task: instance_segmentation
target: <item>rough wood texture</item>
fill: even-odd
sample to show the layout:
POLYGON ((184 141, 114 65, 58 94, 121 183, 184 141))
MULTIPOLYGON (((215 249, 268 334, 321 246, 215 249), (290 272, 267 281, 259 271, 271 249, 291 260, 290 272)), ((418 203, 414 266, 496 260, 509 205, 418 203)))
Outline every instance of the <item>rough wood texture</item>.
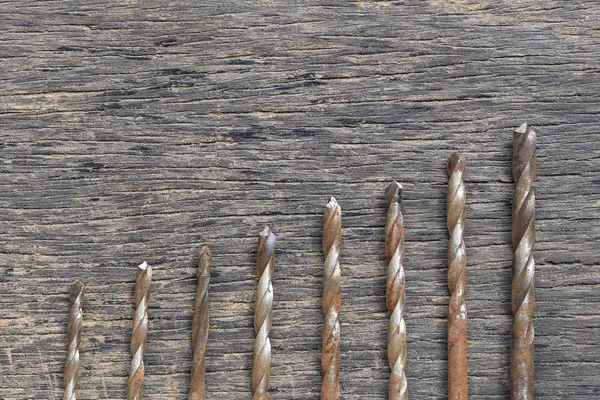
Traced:
POLYGON ((4 1, 0 2, 0 208, 0 399, 60 399, 71 282, 80 278, 86 285, 78 399, 124 399, 126 390, 136 265, 146 259, 154 268, 145 381, 145 399, 185 399, 188 390, 197 250, 207 244, 214 252, 209 306, 211 326, 207 351, 207 398, 217 400, 250 399, 257 231, 267 224, 278 233, 277 274, 274 285, 272 399, 319 399, 320 381, 322 259, 321 248, 322 207, 335 195, 344 211, 341 385, 344 399, 383 399, 387 388, 384 226, 386 207, 382 192, 392 178, 404 185, 409 390, 411 399, 445 399, 446 377, 446 158, 459 149, 470 164, 466 174, 469 330, 469 391, 474 399, 508 399, 511 266, 512 130, 526 121, 538 132, 536 279, 536 398, 594 400, 600 396, 600 259, 597 242, 600 238, 599 31, 600 8, 596 2, 447 0, 382 2, 187 1, 119 0, 106 2, 4 1))

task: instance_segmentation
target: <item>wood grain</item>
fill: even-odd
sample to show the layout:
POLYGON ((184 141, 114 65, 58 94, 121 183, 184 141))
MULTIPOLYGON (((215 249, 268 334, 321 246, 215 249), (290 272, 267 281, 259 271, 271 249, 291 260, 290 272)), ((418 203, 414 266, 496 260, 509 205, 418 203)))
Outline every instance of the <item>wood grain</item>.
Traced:
POLYGON ((470 163, 466 174, 470 393, 474 399, 508 399, 511 259, 510 233, 513 184, 510 174, 512 129, 527 121, 538 133, 536 280, 536 398, 594 400, 600 396, 600 260, 597 243, 600 238, 599 33, 600 8, 595 2, 430 0, 425 1, 235 1, 211 2, 143 0, 0 2, 0 399, 60 399, 66 343, 69 285, 77 278, 87 283, 81 350, 82 373, 77 394, 80 400, 125 398, 136 264, 146 259, 153 267, 145 392, 145 399, 185 399, 188 390, 197 251, 208 244, 214 254, 210 293, 211 328, 207 351, 207 398, 218 400, 251 398, 256 233, 267 223, 278 236, 273 329, 272 399, 319 399, 322 258, 321 249, 322 208, 333 195, 344 209, 341 385, 344 399, 383 399, 387 388, 384 227, 386 209, 382 191, 393 178, 403 183, 406 238, 408 385, 411 399, 446 399, 446 184, 445 159, 458 149, 470 163))

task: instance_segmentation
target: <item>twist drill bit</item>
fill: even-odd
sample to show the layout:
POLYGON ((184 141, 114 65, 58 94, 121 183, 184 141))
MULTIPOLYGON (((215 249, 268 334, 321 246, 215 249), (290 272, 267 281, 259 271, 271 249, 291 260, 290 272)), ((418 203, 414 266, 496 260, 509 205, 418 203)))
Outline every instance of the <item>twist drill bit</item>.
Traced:
POLYGON ((138 266, 136 275, 135 298, 135 304, 136 308, 132 326, 131 351, 132 358, 130 368, 127 391, 127 400, 142 400, 142 386, 144 375, 144 363, 143 358, 146 347, 148 331, 148 308, 149 292, 152 275, 152 269, 145 261, 138 266))
POLYGON ((407 381, 405 370, 406 364, 406 328, 404 319, 405 303, 405 275, 403 266, 404 250, 404 227, 403 218, 400 208, 400 204, 402 193, 402 186, 394 181, 385 189, 385 195, 388 206, 386 225, 386 254, 389 262, 387 272, 386 295, 387 308, 389 316, 388 331, 388 360, 391 371, 388 386, 388 400, 408 400, 407 381))
POLYGON ((271 360, 271 346, 269 336, 272 324, 272 315, 273 297, 272 278, 274 270, 274 253, 276 237, 267 226, 259 235, 257 263, 257 273, 259 281, 257 286, 254 325, 256 335, 252 368, 253 400, 267 400, 270 380, 271 360))
POLYGON ((448 310, 448 325, 447 329, 448 341, 448 400, 466 400, 468 396, 467 334, 467 310, 464 297, 466 289, 466 254, 463 236, 466 218, 465 209, 465 186, 463 180, 463 174, 466 164, 465 160, 461 158, 460 153, 455 153, 448 159, 447 170, 449 175, 447 201, 447 226, 450 236, 448 244, 448 286, 450 293, 450 300, 448 310))
POLYGON ((534 341, 533 314, 535 305, 534 292, 534 279, 535 267, 533 255, 533 248, 535 240, 535 197, 533 185, 536 174, 536 134, 527 124, 523 124, 514 131, 512 171, 515 185, 512 220, 512 243, 514 254, 512 272, 512 308, 513 320, 510 350, 510 400, 526 400, 534 398, 534 341))
POLYGON ((205 378, 206 368, 205 353, 208 337, 209 325, 208 292, 210 279, 211 257, 211 253, 208 247, 204 247, 200 254, 197 275, 197 288, 193 318, 192 327, 192 349, 193 355, 191 377, 190 388, 188 400, 205 400, 205 378))
POLYGON ((332 197, 324 210, 323 249, 325 257, 323 275, 322 309, 324 316, 324 323, 322 333, 322 354, 321 359, 323 380, 321 390, 321 400, 340 400, 339 370, 341 354, 340 349, 340 331, 339 314, 341 307, 341 276, 339 258, 342 236, 341 209, 336 200, 332 197))
POLYGON ((68 344, 67 354, 64 371, 64 391, 63 400, 76 400, 75 391, 78 375, 78 370, 80 365, 79 354, 79 348, 83 315, 82 314, 82 304, 84 296, 85 286, 81 281, 77 280, 73 285, 71 289, 70 300, 71 305, 70 308, 68 330, 67 338, 68 344))

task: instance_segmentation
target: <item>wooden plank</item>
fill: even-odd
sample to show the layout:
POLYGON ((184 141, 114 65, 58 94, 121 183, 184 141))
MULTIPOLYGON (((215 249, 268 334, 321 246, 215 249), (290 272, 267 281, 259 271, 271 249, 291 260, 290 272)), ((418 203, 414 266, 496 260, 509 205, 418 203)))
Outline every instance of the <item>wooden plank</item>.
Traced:
POLYGON ((257 233, 267 223, 278 235, 274 296, 272 395, 275 399, 318 399, 320 381, 321 217, 328 196, 335 195, 344 211, 342 350, 341 380, 344 399, 384 399, 387 387, 383 189, 392 178, 405 186, 408 364, 409 393, 412 399, 446 398, 446 288, 445 159, 456 149, 466 155, 469 339, 470 394, 477 399, 507 399, 511 261, 510 234, 512 187, 510 172, 512 130, 526 120, 538 131, 537 228, 536 397, 546 399, 597 399, 600 394, 598 342, 600 338, 599 180, 598 77, 600 7, 592 2, 478 2, 467 0, 416 2, 252 1, 206 2, 149 0, 101 2, 1 2, 0 201, 0 393, 2 399, 61 399, 68 305, 68 286, 77 278, 87 283, 81 355, 83 367, 78 394, 79 399, 123 399, 125 393, 136 264, 146 259, 154 268, 145 390, 146 399, 186 399, 191 359, 190 339, 196 252, 206 243, 214 252, 207 387, 209 399, 251 398, 252 321, 257 233))

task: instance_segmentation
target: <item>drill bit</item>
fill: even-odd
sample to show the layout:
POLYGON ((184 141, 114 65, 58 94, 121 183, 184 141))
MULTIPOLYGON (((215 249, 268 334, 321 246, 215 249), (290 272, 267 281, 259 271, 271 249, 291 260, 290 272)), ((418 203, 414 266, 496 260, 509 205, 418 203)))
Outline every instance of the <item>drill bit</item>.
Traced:
POLYGON ((188 400, 205 400, 205 379, 206 367, 205 354, 208 337, 209 325, 208 292, 210 279, 211 257, 211 253, 208 247, 204 247, 200 254, 197 275, 197 287, 195 303, 192 326, 192 349, 193 355, 191 377, 190 388, 188 400))
POLYGON ((339 374, 341 353, 340 348, 340 325, 338 316, 341 308, 341 296, 340 292, 341 282, 341 276, 339 258, 342 236, 341 209, 336 200, 332 197, 324 210, 323 245, 323 252, 325 256, 323 276, 322 310, 325 318, 322 333, 322 349, 321 362, 323 380, 321 390, 321 400, 340 400, 339 374))
POLYGON ((388 386, 388 400, 408 400, 407 381, 405 370, 406 364, 406 328, 404 319, 405 303, 405 275, 403 266, 404 250, 404 227, 403 218, 400 208, 400 203, 402 196, 402 186, 394 181, 385 189, 385 196, 388 207, 386 223, 386 240, 385 245, 388 262, 386 289, 386 300, 389 317, 388 328, 388 340, 387 345, 389 366, 391 371, 388 386))
POLYGON ((78 370, 80 365, 79 354, 79 348, 83 315, 82 314, 82 305, 85 289, 85 285, 78 280, 72 285, 70 297, 70 308, 68 330, 67 338, 68 344, 67 354, 64 371, 64 391, 63 400, 76 400, 75 391, 78 375, 78 370))
POLYGON ((510 348, 510 400, 528 400, 534 398, 534 339, 533 316, 535 303, 534 294, 534 279, 535 267, 533 255, 533 248, 535 240, 535 198, 533 185, 536 174, 536 134, 526 123, 514 130, 512 170, 515 186, 512 217, 512 245, 514 250, 512 273, 512 307, 513 321, 510 348))
POLYGON ((252 368, 252 378, 253 400, 267 400, 270 380, 271 360, 271 346, 269 336, 272 324, 273 291, 272 284, 272 279, 274 271, 274 255, 276 237, 267 226, 259 235, 258 246, 257 267, 258 283, 256 294, 256 300, 254 322, 255 333, 256 335, 252 368))
POLYGON ((149 292, 152 275, 152 269, 145 261, 138 266, 136 275, 135 296, 135 304, 136 308, 132 328, 131 348, 130 348, 132 357, 127 389, 127 400, 142 400, 142 386, 144 375, 144 363, 143 358, 146 347, 148 332, 148 308, 149 292))
POLYGON ((447 199, 447 227, 450 236, 448 244, 448 272, 447 276, 450 295, 450 300, 448 308, 448 325, 447 329, 448 351, 448 400, 466 400, 468 396, 467 332, 467 310, 464 297, 467 283, 466 270, 466 254, 463 236, 466 218, 465 209, 465 187, 463 179, 463 175, 466 163, 459 153, 455 153, 448 159, 447 168, 449 177, 447 199))

